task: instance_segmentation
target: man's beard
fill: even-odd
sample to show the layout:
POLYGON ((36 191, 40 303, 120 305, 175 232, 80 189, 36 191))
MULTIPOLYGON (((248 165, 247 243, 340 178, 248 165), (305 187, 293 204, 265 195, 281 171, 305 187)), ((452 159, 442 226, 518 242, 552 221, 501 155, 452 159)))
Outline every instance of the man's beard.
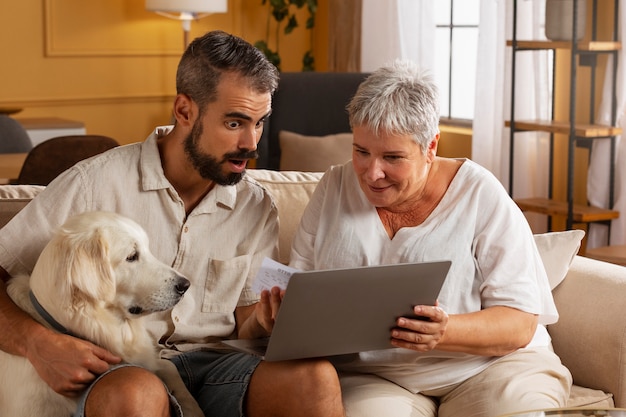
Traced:
POLYGON ((220 185, 233 185, 237 183, 242 179, 245 172, 239 173, 232 172, 225 174, 222 171, 222 165, 232 159, 236 160, 255 159, 259 156, 257 150, 242 150, 230 153, 224 155, 221 161, 211 155, 202 153, 198 147, 198 143, 202 133, 203 127, 201 122, 197 120, 194 125, 190 134, 184 141, 184 146, 185 152, 194 167, 203 178, 214 182, 220 185))

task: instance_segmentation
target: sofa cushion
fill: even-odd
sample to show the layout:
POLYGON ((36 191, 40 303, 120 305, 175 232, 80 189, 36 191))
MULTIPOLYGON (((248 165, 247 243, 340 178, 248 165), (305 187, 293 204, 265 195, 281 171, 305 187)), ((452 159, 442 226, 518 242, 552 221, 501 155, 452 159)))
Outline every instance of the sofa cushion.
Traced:
POLYGON ((277 171, 258 169, 248 169, 247 174, 265 187, 273 197, 279 214, 279 257, 278 261, 284 264, 288 264, 293 237, 303 212, 323 173, 291 171, 277 171))
POLYGON ((0 204, 0 227, 4 226, 10 220, 36 195, 45 188, 44 186, 30 185, 2 185, 0 188, 0 200, 2 200, 2 204, 0 204))
POLYGON ((608 394, 600 390, 596 390, 575 385, 573 385, 571 389, 570 396, 567 401, 566 407, 582 407, 603 409, 608 408, 614 408, 614 402, 612 394, 608 394))
POLYGON ((580 230, 570 230, 561 232, 552 232, 534 235, 535 241, 547 273, 550 286, 552 290, 562 282, 566 275, 572 261, 580 248, 581 242, 586 232, 580 230))
POLYGON ((353 138, 351 133, 342 133, 323 136, 308 136, 288 131, 279 131, 279 139, 281 152, 280 163, 280 170, 291 171, 323 172, 332 165, 340 164, 344 163, 352 158, 352 146, 353 138))

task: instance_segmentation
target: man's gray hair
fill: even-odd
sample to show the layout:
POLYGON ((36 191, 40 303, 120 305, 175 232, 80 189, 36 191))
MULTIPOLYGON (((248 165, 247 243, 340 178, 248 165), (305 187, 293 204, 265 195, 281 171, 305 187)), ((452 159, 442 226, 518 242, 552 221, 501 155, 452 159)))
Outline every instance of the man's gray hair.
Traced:
POLYGON ((439 130, 439 99, 438 90, 431 75, 417 67, 413 62, 397 60, 376 70, 360 85, 355 95, 347 107, 349 114, 351 128, 361 126, 366 127, 376 133, 385 133, 397 135, 412 135, 414 139, 421 147, 424 153, 439 130))
POLYGON ((213 30, 193 40, 183 54, 179 63, 176 76, 176 88, 178 94, 186 94, 198 104, 201 115, 208 104, 216 99, 217 88, 223 73, 232 73, 242 76, 256 92, 273 94, 278 85, 279 75, 277 68, 269 62, 261 51, 243 39, 219 30, 213 30))

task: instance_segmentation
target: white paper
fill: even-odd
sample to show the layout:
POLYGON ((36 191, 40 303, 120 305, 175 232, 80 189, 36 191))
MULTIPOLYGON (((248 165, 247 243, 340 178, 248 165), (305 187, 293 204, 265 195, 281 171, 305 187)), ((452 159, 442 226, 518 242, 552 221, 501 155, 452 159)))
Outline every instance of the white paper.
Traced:
POLYGON ((252 290, 259 294, 263 290, 269 290, 273 287, 278 287, 282 289, 285 289, 290 278, 293 273, 298 271, 298 270, 280 263, 269 258, 265 258, 255 278, 255 280, 252 286, 252 290))

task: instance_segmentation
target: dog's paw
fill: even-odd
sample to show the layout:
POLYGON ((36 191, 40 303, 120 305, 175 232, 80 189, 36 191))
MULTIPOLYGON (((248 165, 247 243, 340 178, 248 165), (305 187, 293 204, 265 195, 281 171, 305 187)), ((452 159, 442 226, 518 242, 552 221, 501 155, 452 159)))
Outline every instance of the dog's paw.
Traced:
POLYGON ((204 417, 204 413, 197 403, 195 399, 190 395, 181 395, 181 393, 173 393, 182 409, 184 417, 204 417))
POLYGON ((196 401, 189 391, 188 391, 175 366, 170 360, 164 359, 160 359, 158 368, 156 371, 157 375, 165 382, 173 396, 175 397, 182 409, 184 417, 204 417, 204 414, 196 401))

